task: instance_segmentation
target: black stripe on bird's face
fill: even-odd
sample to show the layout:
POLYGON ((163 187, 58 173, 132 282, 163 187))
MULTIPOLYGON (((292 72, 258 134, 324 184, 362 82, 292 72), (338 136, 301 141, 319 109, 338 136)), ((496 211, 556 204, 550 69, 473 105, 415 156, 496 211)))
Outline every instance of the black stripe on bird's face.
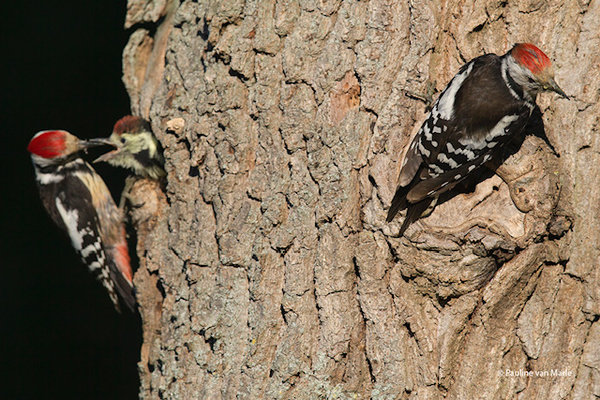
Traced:
POLYGON ((150 153, 148 149, 145 149, 141 151, 134 154, 134 158, 145 168, 150 167, 156 165, 156 161, 150 156, 150 153))

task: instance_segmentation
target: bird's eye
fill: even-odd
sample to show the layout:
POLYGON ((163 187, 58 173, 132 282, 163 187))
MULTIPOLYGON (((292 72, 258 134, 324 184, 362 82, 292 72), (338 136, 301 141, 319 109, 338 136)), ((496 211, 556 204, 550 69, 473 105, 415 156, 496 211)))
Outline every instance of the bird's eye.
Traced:
POLYGON ((535 83, 535 79, 534 79, 531 77, 527 77, 528 81, 531 83, 535 83))
POLYGON ((122 138, 121 136, 120 141, 122 144, 125 144, 126 140, 123 136, 122 138))

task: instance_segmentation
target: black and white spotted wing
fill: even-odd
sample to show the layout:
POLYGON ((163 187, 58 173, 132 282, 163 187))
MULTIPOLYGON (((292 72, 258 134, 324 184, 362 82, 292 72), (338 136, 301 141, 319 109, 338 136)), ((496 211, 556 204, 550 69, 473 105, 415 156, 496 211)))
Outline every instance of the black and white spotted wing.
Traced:
POLYGON ((512 97, 502 79, 500 71, 500 57, 493 55, 485 55, 475 59, 465 65, 443 91, 409 147, 399 177, 397 189, 386 220, 391 221, 398 211, 429 198, 433 198, 455 186, 459 182, 476 171, 483 164, 491 159, 495 154, 514 134, 522 131, 529 118, 533 105, 524 103, 512 97))
MULTIPOLYGON (((79 171, 92 168, 80 158, 58 167, 53 174, 38 174, 46 177, 45 182, 37 181, 45 189, 40 191, 42 202, 54 223, 61 229, 67 233, 74 248, 83 262, 94 276, 107 289, 109 296, 115 307, 119 310, 119 302, 114 282, 110 275, 115 273, 110 269, 118 270, 116 266, 107 261, 107 255, 99 233, 101 229, 99 218, 93 204, 92 196, 89 190, 81 180, 76 178, 70 171, 79 171)), ((122 291, 122 296, 126 301, 130 298, 131 287, 128 291, 122 291)))

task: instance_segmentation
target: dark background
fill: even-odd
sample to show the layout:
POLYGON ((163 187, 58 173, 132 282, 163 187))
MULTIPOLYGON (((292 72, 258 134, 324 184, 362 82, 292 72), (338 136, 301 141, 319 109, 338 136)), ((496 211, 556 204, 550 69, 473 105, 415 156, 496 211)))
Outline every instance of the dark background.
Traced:
MULTIPOLYGON (((1 222, 0 239, 2 286, 0 293, 0 399, 136 399, 139 383, 137 372, 141 334, 139 315, 125 311, 120 315, 115 312, 105 291, 80 262, 65 235, 54 226, 43 209, 35 185, 32 166, 26 147, 35 132, 45 129, 65 129, 82 138, 108 136, 115 121, 129 112, 129 101, 121 79, 121 53, 130 33, 123 29, 126 7, 124 1, 68 1, 2 2, 0 32, 2 76, 0 125, 3 151, 0 160, 2 171, 1 222)), ((100 165, 97 170, 104 178, 118 200, 123 174, 100 165)))

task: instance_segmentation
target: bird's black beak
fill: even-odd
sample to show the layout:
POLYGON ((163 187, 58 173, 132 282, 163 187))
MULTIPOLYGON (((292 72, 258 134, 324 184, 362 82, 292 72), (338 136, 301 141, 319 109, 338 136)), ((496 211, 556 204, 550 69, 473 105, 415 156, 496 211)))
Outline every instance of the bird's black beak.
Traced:
POLYGON ((548 81, 548 86, 547 90, 550 90, 555 92, 564 98, 568 100, 570 100, 566 93, 559 87, 555 80, 551 78, 549 82, 548 81))
POLYGON ((97 138, 93 139, 90 139, 82 141, 84 146, 84 147, 88 148, 95 147, 103 145, 108 145, 113 147, 117 147, 115 145, 110 139, 106 138, 97 138))
POLYGON ((87 152, 88 149, 104 145, 110 145, 114 147, 114 145, 106 139, 90 139, 86 140, 79 140, 78 145, 79 145, 79 149, 85 151, 83 152, 87 152))

